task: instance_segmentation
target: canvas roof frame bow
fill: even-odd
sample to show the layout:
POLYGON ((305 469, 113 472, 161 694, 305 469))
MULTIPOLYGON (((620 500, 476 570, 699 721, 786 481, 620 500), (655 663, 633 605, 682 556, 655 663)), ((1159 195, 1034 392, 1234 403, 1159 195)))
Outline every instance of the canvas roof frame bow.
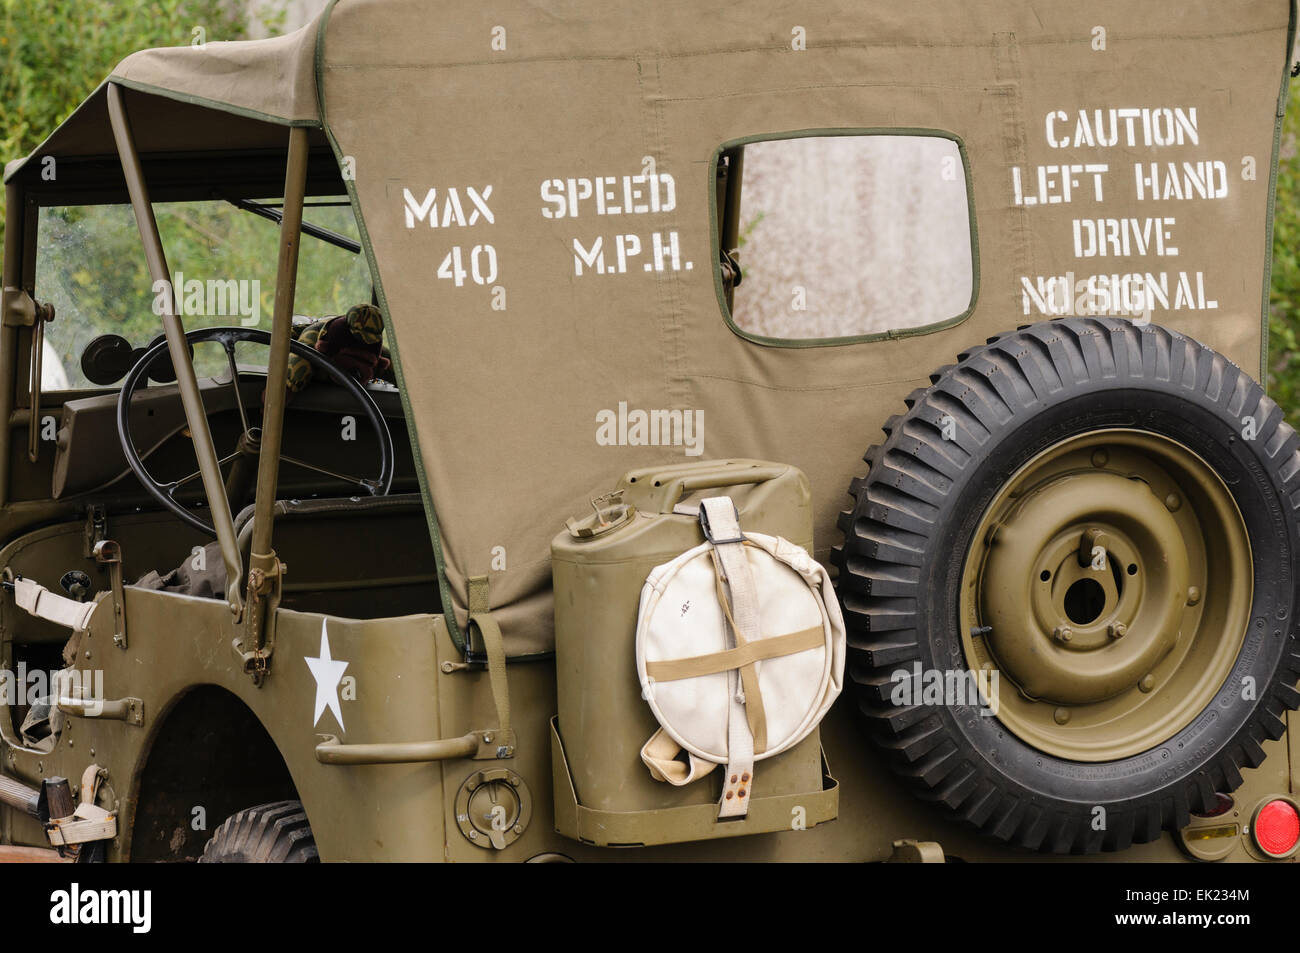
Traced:
MULTIPOLYGON (((1291 1, 1179 7, 1173 30, 1168 7, 1104 0, 1086 9, 1034 10, 1006 0, 915 6, 830 0, 792 20, 778 0, 733 8, 570 1, 559 18, 525 6, 508 17, 509 48, 494 51, 486 41, 498 15, 471 3, 445 5, 432 32, 427 7, 415 0, 338 0, 302 31, 269 40, 152 50, 134 54, 29 156, 5 170, 10 198, 45 205, 127 199, 109 103, 120 99, 153 201, 199 197, 202 182, 234 198, 283 195, 289 130, 300 130, 305 194, 349 193, 390 333, 450 631, 463 647, 470 577, 492 576, 491 601, 511 657, 548 653, 553 644, 547 555, 553 520, 578 511, 621 471, 680 459, 681 446, 597 445, 588 421, 607 407, 692 409, 708 422, 706 453, 786 459, 810 474, 820 558, 834 539, 834 521, 863 444, 863 418, 922 384, 938 358, 1022 322, 1020 280, 1067 273, 1073 256, 1042 237, 1075 216, 1071 203, 1016 204, 1011 169, 1031 184, 1037 165, 1091 160, 1073 140, 1080 110, 1169 107, 1197 125, 1198 145, 1176 160, 1272 158, 1268 180, 1235 180, 1223 200, 1178 204, 1179 266, 1203 272, 1217 309, 1172 312, 1168 320, 1258 375, 1265 349, 1269 232, 1294 21, 1291 1), (870 129, 927 130, 960 143, 977 230, 977 300, 957 324, 875 340, 775 342, 747 339, 727 324, 721 250, 714 170, 726 144, 793 135, 839 134, 870 129), (545 218, 541 186, 556 179, 639 176, 646 157, 675 183, 673 208, 639 216, 599 215, 589 201, 575 218, 545 218), (571 242, 615 241, 616 234, 677 237, 681 269, 575 276, 571 242), (490 240, 499 259, 500 285, 510 291, 508 323, 486 305, 486 289, 441 282, 431 274, 453 243, 468 252, 490 240), (403 189, 416 196, 489 187, 493 221, 407 228, 403 189), (547 460, 547 478, 528 494, 517 493, 519 473, 547 460), (790 28, 810 28, 804 50, 791 50, 790 28), (1224 234, 1240 236, 1232 256, 1215 255, 1224 234), (492 570, 493 549, 505 545, 509 568, 492 570), (1099 23, 1109 31, 1104 51, 1088 41, 1099 23), (467 374, 469 354, 494 373, 467 374), (41 179, 48 159, 59 163, 57 180, 41 179), (457 94, 428 96, 441 83, 457 94)), ((1128 139, 1102 150, 1113 168, 1165 158, 1128 139)), ((1134 200, 1118 199, 1107 216, 1157 215, 1134 200)))
MULTIPOLYGON (((170 295, 164 297, 161 319, 214 528, 226 568, 226 598, 233 614, 244 626, 243 638, 234 645, 246 671, 258 679, 265 673, 273 646, 271 637, 280 564, 271 546, 272 514, 278 480, 280 449, 287 395, 286 381, 308 153, 305 129, 294 127, 289 130, 278 265, 261 432, 249 573, 246 581, 232 516, 184 328, 170 295)), ((170 274, 120 86, 109 82, 106 94, 112 130, 153 282, 167 284, 170 274)))

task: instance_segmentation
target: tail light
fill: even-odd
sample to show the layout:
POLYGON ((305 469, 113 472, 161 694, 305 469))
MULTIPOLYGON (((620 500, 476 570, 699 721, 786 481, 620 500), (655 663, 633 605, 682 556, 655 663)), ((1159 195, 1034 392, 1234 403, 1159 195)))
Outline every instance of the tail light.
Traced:
POLYGON ((1293 853, 1300 840, 1300 812, 1289 800, 1274 799, 1267 802, 1257 811, 1252 827, 1253 836, 1259 849, 1269 856, 1279 858, 1286 857, 1293 853))

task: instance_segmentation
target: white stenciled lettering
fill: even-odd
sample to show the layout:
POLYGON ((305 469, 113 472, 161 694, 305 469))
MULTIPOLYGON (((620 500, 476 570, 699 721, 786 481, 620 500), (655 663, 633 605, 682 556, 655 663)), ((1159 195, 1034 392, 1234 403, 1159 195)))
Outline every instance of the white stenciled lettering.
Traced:
POLYGON ((1228 177, 1225 162, 1216 160, 1191 162, 1135 164, 1136 197, 1140 200, 1164 200, 1219 199, 1228 195, 1228 177))
POLYGON ((1057 275, 1024 276, 1020 277, 1023 313, 1055 316, 1072 315, 1111 315, 1150 318, 1152 311, 1202 311, 1219 309, 1218 301, 1208 296, 1203 272, 1161 272, 1100 273, 1077 278, 1073 272, 1057 275))
POLYGON ((664 233, 656 232, 648 236, 649 256, 643 254, 648 244, 635 234, 617 234, 607 243, 603 235, 586 242, 578 238, 572 239, 574 276, 589 274, 624 274, 636 271, 638 262, 643 272, 662 272, 691 271, 694 266, 693 261, 682 258, 679 234, 675 230, 664 233), (612 254, 607 261, 606 250, 612 254))
POLYGON ((489 184, 481 188, 473 187, 449 187, 440 194, 437 188, 429 188, 421 199, 407 188, 403 188, 404 218, 406 228, 413 229, 421 222, 426 222, 430 228, 469 227, 479 223, 494 224, 495 217, 488 203, 493 191, 493 186, 489 184))
POLYGON ((1179 250, 1171 243, 1172 235, 1171 228, 1175 223, 1174 218, 1144 218, 1100 219, 1077 219, 1073 220, 1074 255, 1081 258, 1114 256, 1123 257, 1148 255, 1175 256, 1179 250))
POLYGON ((630 214, 648 214, 672 211, 676 206, 675 180, 669 173, 649 173, 637 175, 557 178, 544 180, 539 187, 540 196, 544 204, 541 213, 544 218, 553 219, 575 218, 585 213, 603 216, 630 214))
POLYGON ((1012 167, 1013 200, 1016 205, 1031 206, 1043 204, 1061 204, 1073 202, 1077 193, 1090 194, 1099 202, 1104 200, 1103 176, 1110 170, 1107 163, 1085 163, 1062 165, 1042 165, 1028 170, 1028 175, 1023 176, 1019 166, 1012 167))
POLYGON ((1124 107, 1105 109, 1081 109, 1072 114, 1060 109, 1047 112, 1044 119, 1045 139, 1049 146, 1059 149, 1087 147, 1199 145, 1198 110, 1194 107, 1124 107))

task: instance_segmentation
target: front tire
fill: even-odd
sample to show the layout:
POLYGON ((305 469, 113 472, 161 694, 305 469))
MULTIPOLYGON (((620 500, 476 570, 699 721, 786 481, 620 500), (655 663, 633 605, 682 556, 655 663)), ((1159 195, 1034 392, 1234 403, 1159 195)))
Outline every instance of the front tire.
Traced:
POLYGON ((319 858, 313 835, 300 801, 289 800, 255 806, 236 813, 222 823, 205 846, 199 863, 316 863, 319 858))

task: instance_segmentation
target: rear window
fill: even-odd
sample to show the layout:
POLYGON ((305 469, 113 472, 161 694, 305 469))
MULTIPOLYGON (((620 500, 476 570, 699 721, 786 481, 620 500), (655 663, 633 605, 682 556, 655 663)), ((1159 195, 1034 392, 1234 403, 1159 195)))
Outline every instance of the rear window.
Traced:
POLYGON ((774 339, 803 340, 869 336, 951 322, 971 309, 976 285, 972 219, 965 156, 955 140, 940 135, 864 134, 773 139, 724 149, 718 168, 719 223, 723 249, 734 257, 730 264, 720 255, 724 290, 729 295, 732 322, 743 333, 774 339), (738 171, 739 187, 726 181, 738 171), (731 287, 736 265, 740 282, 731 287))

